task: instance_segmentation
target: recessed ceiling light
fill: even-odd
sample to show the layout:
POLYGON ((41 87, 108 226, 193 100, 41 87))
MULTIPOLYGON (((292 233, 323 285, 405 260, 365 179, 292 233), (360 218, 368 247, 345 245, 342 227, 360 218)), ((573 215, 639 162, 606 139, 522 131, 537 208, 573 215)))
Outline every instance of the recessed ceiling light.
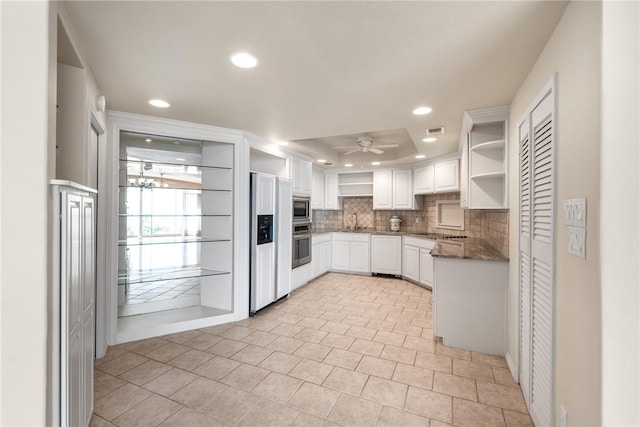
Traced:
POLYGON ((177 161, 186 161, 186 159, 184 158, 176 158, 177 161))
POLYGON ((424 115, 429 114, 432 110, 430 107, 422 106, 414 109, 412 112, 415 115, 424 115))
POLYGON ((317 162, 320 163, 325 163, 328 161, 325 159, 318 159, 317 162))
POLYGON ((168 102, 160 99, 152 99, 148 101, 150 105, 160 108, 167 108, 171 105, 168 102))
POLYGON ((352 167, 353 165, 354 164, 348 163, 343 165, 346 167, 352 167))
POLYGON ((286 141, 278 141, 277 144, 281 146, 287 146, 288 144, 288 142, 286 141))
POLYGON ((150 143, 151 141, 152 143, 152 139, 150 138, 146 138, 145 141, 146 142, 150 143))
POLYGON ((427 143, 436 142, 437 140, 437 138, 433 137, 427 137, 423 139, 423 142, 427 143))
POLYGON ((426 157, 426 155, 422 154, 418 155, 416 155, 415 158, 418 159, 422 159, 426 157))
POLYGON ((238 67, 243 68, 253 68, 257 66, 258 62, 257 58, 249 53, 243 52, 237 52, 232 54, 230 58, 231 62, 238 67))
POLYGON ((378 161, 370 163, 374 166, 380 165, 380 162, 376 162, 378 161))

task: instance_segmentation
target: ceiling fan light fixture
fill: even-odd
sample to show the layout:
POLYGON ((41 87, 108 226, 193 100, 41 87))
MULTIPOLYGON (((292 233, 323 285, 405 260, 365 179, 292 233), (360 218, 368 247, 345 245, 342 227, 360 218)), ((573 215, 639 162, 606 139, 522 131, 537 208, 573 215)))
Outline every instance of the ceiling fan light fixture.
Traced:
POLYGON ((425 115, 430 113, 431 111, 432 113, 432 108, 424 106, 421 106, 414 109, 413 109, 412 113, 415 115, 425 115))
POLYGON ((233 64, 238 67, 248 69, 256 67, 258 63, 258 59, 253 55, 249 53, 245 52, 237 52, 230 55, 230 59, 233 64))

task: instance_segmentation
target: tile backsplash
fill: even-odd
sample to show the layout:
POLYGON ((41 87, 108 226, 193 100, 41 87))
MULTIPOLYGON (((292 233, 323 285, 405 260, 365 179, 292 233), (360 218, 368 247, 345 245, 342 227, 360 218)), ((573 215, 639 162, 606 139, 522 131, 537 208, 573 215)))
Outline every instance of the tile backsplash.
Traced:
POLYGON ((469 237, 481 238, 508 257, 508 210, 465 210, 465 230, 459 230, 436 228, 436 200, 459 200, 459 192, 423 196, 423 210, 373 210, 373 197, 348 197, 343 199, 343 207, 342 211, 318 210, 313 210, 313 228, 337 229, 348 228, 352 224, 353 214, 357 216, 358 227, 375 229, 377 231, 385 231, 390 230, 389 220, 394 214, 402 219, 400 230, 404 232, 415 233, 436 233, 454 235, 465 235, 469 237))

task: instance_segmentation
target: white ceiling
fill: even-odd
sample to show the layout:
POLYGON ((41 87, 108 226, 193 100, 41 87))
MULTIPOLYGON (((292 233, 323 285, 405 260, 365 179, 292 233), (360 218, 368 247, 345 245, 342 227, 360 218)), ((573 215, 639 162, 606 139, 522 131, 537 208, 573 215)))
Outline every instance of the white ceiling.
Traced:
POLYGON ((386 164, 412 161, 419 152, 430 158, 457 151, 463 110, 509 104, 555 27, 566 6, 566 2, 526 1, 502 2, 217 2, 151 1, 136 2, 66 1, 65 5, 89 65, 111 109, 245 130, 273 141, 294 141, 287 147, 316 159, 322 157, 339 166, 346 160, 369 162, 375 154, 341 156, 349 150, 330 147, 354 144, 358 135, 373 135, 375 144, 397 143, 401 146, 376 157, 386 164), (236 51, 250 51, 261 61, 256 69, 238 69, 229 62, 229 55, 236 51), (445 134, 435 143, 422 143, 426 128, 445 126, 445 134), (146 104, 150 98, 160 98, 172 103, 168 110, 157 109, 146 104), (410 110, 423 104, 434 109, 426 116, 413 116, 410 110))

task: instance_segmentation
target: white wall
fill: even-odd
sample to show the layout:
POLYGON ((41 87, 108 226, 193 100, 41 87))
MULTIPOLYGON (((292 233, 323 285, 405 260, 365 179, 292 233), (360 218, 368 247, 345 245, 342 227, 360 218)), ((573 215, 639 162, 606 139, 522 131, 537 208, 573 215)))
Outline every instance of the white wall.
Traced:
POLYGON ((47 316, 46 302, 47 276, 47 186, 49 123, 49 2, 0 2, 1 30, 1 78, 2 96, 0 108, 1 114, 0 195, 0 228, 2 235, 0 242, 0 376, 1 380, 0 425, 45 425, 46 404, 47 316))
POLYGON ((640 425, 640 317, 639 278, 640 250, 640 209, 639 205, 640 183, 639 117, 640 80, 640 8, 638 2, 604 2, 603 6, 602 27, 602 81, 601 168, 601 271, 602 315, 602 425, 640 425))
POLYGON ((571 2, 536 63, 519 89, 511 105, 510 130, 510 263, 509 286, 509 352, 511 356, 517 356, 518 294, 518 147, 517 128, 518 122, 548 79, 557 71, 556 148, 556 315, 555 358, 556 424, 559 424, 559 404, 563 405, 568 412, 570 425, 598 425, 600 420, 601 380, 599 375, 601 367, 601 305, 599 272, 600 150, 600 126, 601 2, 571 2), (587 232, 586 259, 567 254, 561 205, 564 198, 587 198, 587 232))

